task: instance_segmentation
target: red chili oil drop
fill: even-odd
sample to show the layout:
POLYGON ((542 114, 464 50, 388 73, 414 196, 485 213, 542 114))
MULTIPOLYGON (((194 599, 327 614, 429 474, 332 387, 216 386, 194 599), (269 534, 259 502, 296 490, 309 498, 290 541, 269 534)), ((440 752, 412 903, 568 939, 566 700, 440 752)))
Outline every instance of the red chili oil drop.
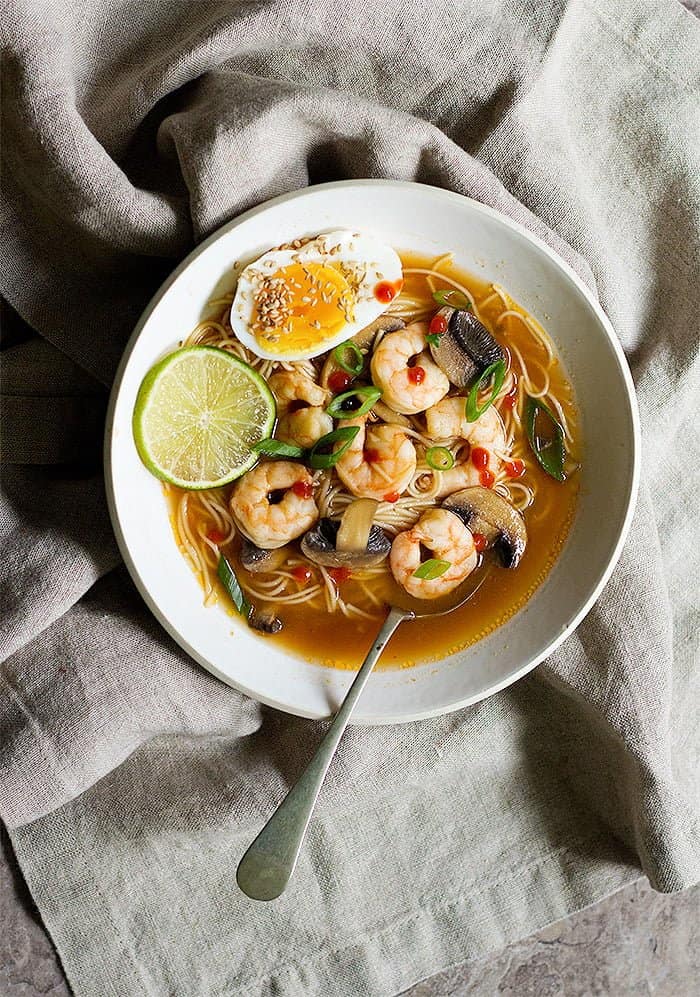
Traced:
POLYGON ((402 279, 395 282, 384 281, 377 284, 374 289, 374 294, 378 301, 384 304, 389 304, 397 295, 400 291, 403 283, 402 279))
POLYGON ((523 461, 519 459, 515 459, 505 463, 504 467, 506 475, 511 478, 520 478, 525 472, 525 465, 523 461))
POLYGON ((489 459, 489 452, 485 449, 480 447, 476 447, 471 450, 471 459, 473 466, 479 469, 485 469, 488 467, 489 459))
POLYGON ((367 463, 378 463, 381 459, 381 455, 379 450, 372 448, 366 448, 364 451, 364 458, 367 463))
POLYGON ((226 539, 226 535, 215 529, 211 529, 206 535, 209 540, 213 543, 217 545, 221 545, 224 541, 226 539))
POLYGON ((473 539, 475 550, 479 553, 483 552, 487 546, 487 541, 486 537, 482 534, 477 532, 473 534, 473 539))
POLYGON ((445 317, 440 314, 436 314, 430 322, 429 331, 432 334, 440 335, 447 331, 448 323, 445 317))
POLYGON ((408 379, 412 384, 417 385, 421 384, 425 380, 426 372, 424 368, 420 366, 416 366, 408 368, 408 379))
POLYGON ((383 496, 383 500, 390 503, 395 503, 400 498, 400 493, 396 491, 390 491, 383 496))
POLYGON ((507 408, 512 409, 516 406, 518 389, 518 377, 513 372, 513 384, 510 390, 504 397, 502 401, 503 406, 507 408))
POLYGON ((313 576, 313 572, 308 566, 302 565, 298 565, 292 569, 292 574, 296 581, 302 584, 308 583, 313 576))
POLYGON ((480 472, 480 481, 482 486, 486 488, 490 488, 494 485, 495 478, 492 472, 487 469, 485 469, 480 472))
POLYGON ((342 370, 335 371, 329 376, 328 383, 330 390, 335 394, 339 394, 345 391, 349 386, 353 379, 350 374, 342 370))
POLYGON ((298 497, 304 499, 310 498, 313 494, 313 483, 302 481, 296 481, 291 487, 292 492, 298 497))
POLYGON ((329 574, 333 581, 338 585, 342 584, 350 579, 352 573, 350 569, 346 567, 330 568, 329 570, 329 574))

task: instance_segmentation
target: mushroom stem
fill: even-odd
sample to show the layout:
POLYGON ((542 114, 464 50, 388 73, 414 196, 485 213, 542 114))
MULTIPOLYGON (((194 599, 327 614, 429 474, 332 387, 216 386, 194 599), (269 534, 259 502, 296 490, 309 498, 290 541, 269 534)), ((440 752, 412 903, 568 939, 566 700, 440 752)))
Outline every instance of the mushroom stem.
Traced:
POLYGON ((365 498, 358 498, 347 507, 342 517, 336 538, 336 551, 366 551, 375 514, 379 503, 375 499, 365 498))
POLYGON ((408 417, 396 412, 383 402, 378 399, 372 407, 372 412, 380 419, 386 423, 399 425, 406 428, 413 428, 413 425, 408 417))

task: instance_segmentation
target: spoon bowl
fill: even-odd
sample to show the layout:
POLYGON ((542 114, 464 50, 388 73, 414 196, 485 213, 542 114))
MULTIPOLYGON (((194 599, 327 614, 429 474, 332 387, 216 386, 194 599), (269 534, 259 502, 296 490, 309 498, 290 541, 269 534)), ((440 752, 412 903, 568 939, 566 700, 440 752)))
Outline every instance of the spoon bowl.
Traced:
POLYGON ((392 608, 402 609, 412 614, 412 618, 417 620, 429 617, 445 615, 459 608, 474 596, 483 583, 490 572, 493 563, 491 557, 483 557, 476 569, 458 586, 446 595, 433 599, 417 599, 403 590, 395 592, 392 601, 392 608))

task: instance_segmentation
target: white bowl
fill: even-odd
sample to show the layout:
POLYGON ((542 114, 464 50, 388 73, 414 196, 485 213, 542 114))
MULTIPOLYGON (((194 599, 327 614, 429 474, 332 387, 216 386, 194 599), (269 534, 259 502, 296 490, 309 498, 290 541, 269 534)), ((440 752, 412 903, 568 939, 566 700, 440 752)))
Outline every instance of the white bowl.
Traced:
POLYGON ((619 556, 632 515, 638 480, 639 424, 633 384, 621 347, 605 314, 578 276, 544 243, 507 217, 466 197, 425 185, 371 180, 327 184, 286 195, 250 211, 226 225, 195 249, 167 280, 149 304, 130 339, 115 380, 107 420, 105 454, 107 493, 113 525, 126 565, 147 604, 164 627, 193 658, 224 681, 261 702, 300 716, 324 718, 335 710, 353 675, 303 661, 248 631, 220 607, 204 608, 201 589, 174 541, 160 484, 142 465, 132 440, 131 421, 136 392, 147 369, 195 326, 214 290, 229 289, 232 262, 252 258, 276 244, 335 228, 366 229, 395 247, 427 254, 454 251, 456 265, 500 283, 545 326, 558 347, 573 383, 581 411, 585 456, 577 514, 565 547, 549 575, 522 610, 479 643, 436 663, 373 673, 358 705, 354 722, 373 724, 407 721, 444 713, 481 700, 522 677, 544 659, 574 630, 601 592, 619 556))

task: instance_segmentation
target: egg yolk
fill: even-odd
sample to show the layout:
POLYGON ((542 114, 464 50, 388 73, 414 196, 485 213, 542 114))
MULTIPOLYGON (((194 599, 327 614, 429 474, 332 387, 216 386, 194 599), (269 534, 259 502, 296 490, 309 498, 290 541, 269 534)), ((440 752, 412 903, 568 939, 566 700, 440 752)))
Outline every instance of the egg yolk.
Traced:
POLYGON ((291 264, 266 277, 256 296, 251 328, 258 342, 269 352, 282 355, 303 351, 337 335, 344 325, 353 320, 352 307, 354 297, 346 278, 334 266, 311 262, 291 264))

